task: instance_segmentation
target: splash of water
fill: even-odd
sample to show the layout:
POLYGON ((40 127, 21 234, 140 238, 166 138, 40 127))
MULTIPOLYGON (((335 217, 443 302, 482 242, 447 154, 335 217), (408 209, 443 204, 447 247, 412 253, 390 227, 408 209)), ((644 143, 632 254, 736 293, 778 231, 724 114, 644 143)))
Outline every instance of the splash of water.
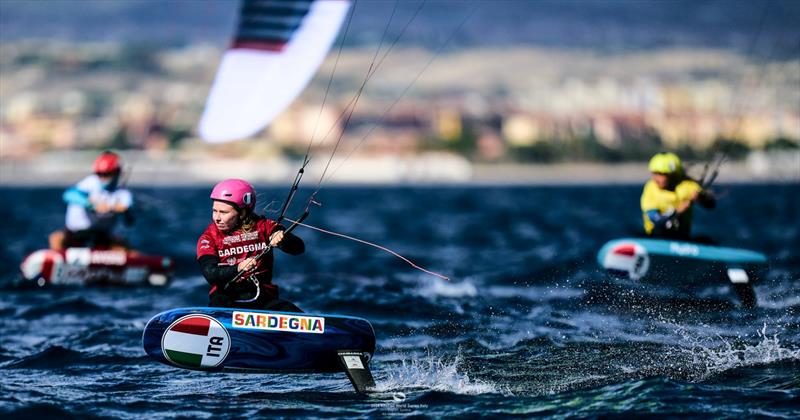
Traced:
POLYGON ((709 347, 698 342, 694 343, 688 351, 692 358, 692 365, 704 368, 695 379, 702 380, 719 373, 742 367, 772 363, 787 360, 800 360, 800 349, 783 347, 777 334, 768 335, 766 323, 758 332, 759 342, 753 345, 749 344, 732 342, 722 338, 722 346, 709 347))
POLYGON ((400 365, 392 366, 386 373, 386 377, 378 380, 376 391, 385 392, 415 389, 422 389, 459 394, 472 395, 494 393, 501 393, 497 386, 492 383, 470 378, 467 372, 459 371, 459 366, 462 361, 460 350, 454 358, 438 357, 429 353, 426 358, 418 358, 402 359, 400 365))

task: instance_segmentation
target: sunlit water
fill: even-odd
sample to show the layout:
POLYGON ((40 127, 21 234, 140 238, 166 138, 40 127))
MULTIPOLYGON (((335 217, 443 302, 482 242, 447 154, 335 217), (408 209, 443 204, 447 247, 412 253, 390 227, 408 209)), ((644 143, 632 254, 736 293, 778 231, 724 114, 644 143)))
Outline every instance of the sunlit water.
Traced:
MULTIPOLYGON (((150 360, 141 348, 141 332, 150 317, 169 308, 205 305, 207 288, 194 263, 195 241, 209 221, 208 189, 136 189, 140 215, 130 235, 132 243, 145 253, 170 255, 178 262, 178 278, 167 288, 38 290, 11 288, 19 261, 29 252, 45 245, 47 234, 64 222, 58 189, 0 189, 2 280, 0 362, 0 412, 17 416, 53 416, 141 418, 239 418, 253 415, 330 417, 511 415, 598 416, 626 413, 735 417, 768 416, 791 418, 800 414, 800 234, 800 188, 796 185, 724 187, 717 212, 697 211, 697 232, 709 234, 723 244, 759 250, 769 255, 771 267, 765 282, 757 286, 758 310, 743 310, 724 285, 712 285, 700 296, 629 296, 592 287, 604 279, 595 262, 595 253, 605 241, 637 232, 639 187, 461 188, 402 188, 324 189, 308 223, 386 245, 425 267, 452 277, 451 283, 419 272, 389 254, 349 241, 298 228, 308 252, 299 258, 278 254, 276 280, 285 296, 307 311, 361 316, 372 322, 379 342, 372 365, 378 392, 368 397, 357 397, 344 375, 246 375, 185 371, 150 360)), ((284 197, 284 189, 262 189, 261 204, 284 197)))

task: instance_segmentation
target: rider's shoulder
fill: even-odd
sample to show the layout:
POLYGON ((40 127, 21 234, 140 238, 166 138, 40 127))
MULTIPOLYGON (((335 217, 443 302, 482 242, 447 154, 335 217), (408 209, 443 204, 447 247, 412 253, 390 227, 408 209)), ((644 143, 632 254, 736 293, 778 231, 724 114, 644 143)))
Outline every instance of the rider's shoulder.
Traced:
POLYGON ((698 182, 693 179, 689 178, 687 178, 683 180, 676 186, 676 190, 680 189, 683 190, 683 189, 690 190, 698 190, 702 189, 702 188, 698 182))

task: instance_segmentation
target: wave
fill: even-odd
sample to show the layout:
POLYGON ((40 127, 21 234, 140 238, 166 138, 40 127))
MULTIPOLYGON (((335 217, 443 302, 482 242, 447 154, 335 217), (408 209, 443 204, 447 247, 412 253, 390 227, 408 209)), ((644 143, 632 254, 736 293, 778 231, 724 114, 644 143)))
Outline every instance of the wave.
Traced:
POLYGON ((147 359, 145 355, 131 357, 117 354, 112 351, 108 348, 105 349, 106 354, 99 355, 94 352, 83 351, 79 351, 57 345, 54 345, 36 353, 8 362, 0 367, 0 369, 28 369, 55 370, 67 368, 77 365, 120 365, 129 364, 132 360, 143 359, 147 359))
POLYGON ((9 409, 4 409, 0 410, 0 414, 5 418, 34 419, 41 418, 74 419, 92 419, 101 418, 85 412, 75 413, 53 404, 41 403, 35 403, 24 407, 9 409))
POLYGON ((122 315, 119 311, 113 307, 101 305, 90 301, 83 297, 70 297, 35 306, 24 309, 17 315, 18 318, 31 319, 44 317, 55 314, 62 316, 65 314, 88 315, 101 314, 107 317, 116 317, 122 315))
POLYGON ((67 348, 85 348, 90 351, 95 351, 95 350, 107 352, 109 348, 113 347, 120 350, 133 347, 138 351, 140 350, 139 344, 144 326, 136 322, 105 322, 100 325, 87 325, 79 330, 63 336, 55 342, 67 348))
POLYGON ((764 284, 755 287, 756 293, 758 297, 759 307, 769 310, 776 311, 785 311, 788 313, 797 313, 800 308, 800 296, 797 292, 800 288, 800 276, 793 274, 787 271, 777 273, 764 284))
POLYGON ((448 298, 459 298, 474 297, 478 295, 478 289, 471 281, 465 280, 457 282, 453 281, 448 282, 440 279, 425 279, 420 282, 415 291, 417 295, 430 299, 439 297, 448 298))

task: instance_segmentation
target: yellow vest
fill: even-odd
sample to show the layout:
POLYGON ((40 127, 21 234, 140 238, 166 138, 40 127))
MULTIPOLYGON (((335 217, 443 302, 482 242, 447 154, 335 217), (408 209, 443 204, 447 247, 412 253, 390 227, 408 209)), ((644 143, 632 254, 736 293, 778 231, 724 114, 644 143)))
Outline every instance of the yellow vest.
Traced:
MULTIPOLYGON (((652 179, 645 184, 640 202, 643 216, 644 227, 646 234, 651 234, 653 230, 654 226, 652 222, 648 217, 646 213, 651 210, 657 210, 662 214, 675 209, 681 202, 688 201, 694 192, 698 192, 702 191, 702 187, 695 181, 690 179, 683 180, 675 187, 674 191, 660 189, 652 179)), ((681 229, 688 233, 690 228, 692 217, 692 210, 690 206, 679 218, 681 229)))

